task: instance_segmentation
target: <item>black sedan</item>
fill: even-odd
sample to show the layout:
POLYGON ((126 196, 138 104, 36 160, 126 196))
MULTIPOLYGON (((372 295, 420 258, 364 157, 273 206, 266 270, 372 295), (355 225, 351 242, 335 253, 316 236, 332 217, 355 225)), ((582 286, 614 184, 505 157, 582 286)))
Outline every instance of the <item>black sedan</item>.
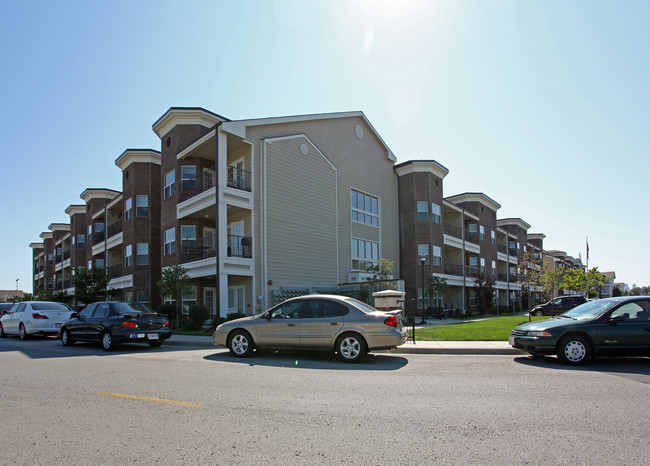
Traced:
POLYGON ((61 339, 64 346, 72 345, 76 341, 100 342, 106 351, 111 351, 118 343, 132 342, 147 343, 152 347, 158 347, 167 339, 171 337, 171 332, 167 318, 154 312, 149 306, 140 303, 126 302, 112 302, 108 301, 90 304, 78 314, 62 324, 61 331, 61 339))
POLYGON ((592 357, 603 355, 612 356, 650 356, 650 297, 625 297, 601 299, 587 302, 553 318, 520 325, 513 330, 509 339, 510 345, 528 352, 535 356, 539 356, 555 354, 563 362, 576 365, 585 363, 592 357))

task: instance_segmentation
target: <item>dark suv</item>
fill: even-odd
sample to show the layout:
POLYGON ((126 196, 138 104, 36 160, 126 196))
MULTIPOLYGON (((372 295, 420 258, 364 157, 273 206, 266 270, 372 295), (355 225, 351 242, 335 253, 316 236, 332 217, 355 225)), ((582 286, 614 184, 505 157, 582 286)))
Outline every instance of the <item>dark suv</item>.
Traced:
POLYGON ((544 315, 549 316, 557 315, 565 312, 577 306, 587 302, 586 298, 582 296, 564 296, 555 298, 548 302, 534 307, 531 311, 531 315, 540 316, 544 315))

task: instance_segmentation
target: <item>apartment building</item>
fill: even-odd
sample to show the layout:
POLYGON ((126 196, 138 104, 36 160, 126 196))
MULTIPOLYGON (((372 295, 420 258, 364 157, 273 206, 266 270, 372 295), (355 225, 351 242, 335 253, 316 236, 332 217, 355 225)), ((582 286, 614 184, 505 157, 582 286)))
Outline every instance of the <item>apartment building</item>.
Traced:
POLYGON ((253 313, 269 306, 278 292, 287 288, 335 287, 342 283, 365 282, 367 265, 383 257, 399 264, 398 244, 397 181, 393 173, 395 157, 361 112, 340 113, 232 121, 200 108, 171 108, 152 127, 161 140, 163 192, 161 204, 162 268, 179 262, 188 269, 193 281, 192 291, 183 296, 183 304, 202 302, 215 314, 218 301, 221 314, 229 312, 253 313))

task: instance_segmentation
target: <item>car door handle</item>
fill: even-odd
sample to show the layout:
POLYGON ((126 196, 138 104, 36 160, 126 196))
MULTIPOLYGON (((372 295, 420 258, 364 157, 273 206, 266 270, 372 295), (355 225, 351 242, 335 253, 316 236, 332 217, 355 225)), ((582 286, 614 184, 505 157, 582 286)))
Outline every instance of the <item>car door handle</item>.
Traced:
POLYGON ((337 322, 330 322, 330 325, 336 326, 340 324, 337 322))
POLYGON ((294 327, 297 325, 294 323, 288 323, 287 325, 290 327, 294 327))

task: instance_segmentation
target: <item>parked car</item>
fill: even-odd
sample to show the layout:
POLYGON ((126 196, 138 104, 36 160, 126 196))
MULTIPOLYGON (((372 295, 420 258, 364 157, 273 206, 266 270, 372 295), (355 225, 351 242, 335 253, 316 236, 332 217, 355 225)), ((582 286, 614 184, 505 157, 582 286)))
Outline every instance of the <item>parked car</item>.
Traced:
POLYGON ((0 303, 0 315, 4 315, 8 313, 11 308, 16 304, 13 303, 0 303))
POLYGON ((401 311, 382 312, 358 300, 344 296, 324 295, 310 295, 290 299, 258 315, 233 320, 218 326, 213 335, 215 345, 228 347, 234 357, 249 357, 255 348, 296 349, 322 349, 335 351, 340 359, 347 362, 357 362, 369 351, 397 347, 405 342, 407 333, 403 326, 401 311))
POLYGON ((561 314, 588 301, 584 296, 561 296, 553 299, 546 303, 536 306, 530 311, 531 315, 540 316, 546 315, 547 316, 552 316, 561 314))
POLYGON ((119 302, 105 301, 90 304, 79 313, 74 315, 71 319, 64 322, 61 328, 61 339, 64 346, 72 345, 76 341, 101 342, 103 348, 107 351, 114 349, 116 345, 126 342, 148 343, 152 347, 159 347, 167 339, 171 337, 170 324, 166 317, 158 314, 145 304, 130 302, 119 302))
POLYGON ((15 304, 7 314, 3 315, 0 321, 0 336, 4 337, 7 335, 18 335, 22 341, 34 334, 58 334, 62 323, 69 319, 73 312, 71 308, 65 304, 56 302, 38 301, 26 301, 15 304))
POLYGON ((639 355, 650 355, 650 297, 618 297, 589 301, 553 318, 519 325, 512 331, 509 340, 511 346, 524 350, 535 356, 556 354, 559 359, 568 364, 578 365, 587 362, 589 358, 598 356, 639 355))

